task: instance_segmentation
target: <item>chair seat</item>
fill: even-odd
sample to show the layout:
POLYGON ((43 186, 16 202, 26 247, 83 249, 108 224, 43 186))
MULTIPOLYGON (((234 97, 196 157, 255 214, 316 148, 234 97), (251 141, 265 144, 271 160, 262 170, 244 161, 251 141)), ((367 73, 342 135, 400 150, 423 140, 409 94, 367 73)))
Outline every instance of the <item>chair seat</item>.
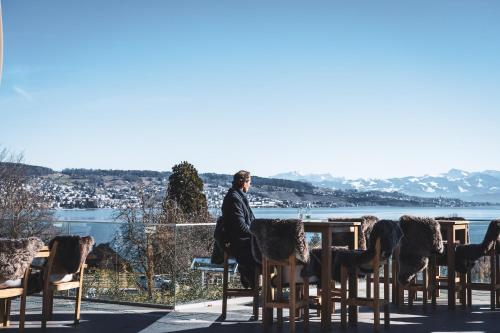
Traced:
POLYGON ((79 288, 80 284, 80 282, 78 281, 71 281, 69 282, 52 283, 51 285, 51 288, 56 291, 62 291, 72 289, 79 288))
POLYGON ((6 288, 4 289, 0 289, 0 298, 7 298, 19 296, 23 294, 23 288, 6 288))

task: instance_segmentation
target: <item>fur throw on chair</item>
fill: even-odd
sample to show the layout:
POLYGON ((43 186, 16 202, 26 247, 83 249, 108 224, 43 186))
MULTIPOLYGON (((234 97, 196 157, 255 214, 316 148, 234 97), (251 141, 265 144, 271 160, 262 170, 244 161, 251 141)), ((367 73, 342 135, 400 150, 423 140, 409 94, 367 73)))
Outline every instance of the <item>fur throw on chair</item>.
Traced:
POLYGON ((478 244, 474 244, 458 245, 455 251, 455 270, 461 273, 465 273, 474 267, 476 261, 483 256, 485 256, 493 247, 495 244, 496 253, 500 255, 500 219, 491 221, 489 225, 483 241, 478 244))
POLYGON ((27 268, 28 268, 37 252, 44 246, 43 242, 38 238, 34 237, 22 239, 0 239, 0 282, 22 278, 27 268))
POLYGON ((250 230, 256 241, 258 247, 263 255, 270 259, 280 261, 285 260, 293 253, 300 262, 305 263, 309 262, 309 255, 308 248, 305 236, 303 223, 299 220, 295 219, 256 219, 251 223, 250 230))
MULTIPOLYGON (((335 222, 361 222, 361 231, 359 235, 358 244, 358 248, 362 250, 367 250, 368 239, 370 236, 372 230, 375 223, 379 221, 377 217, 369 215, 365 215, 360 218, 349 218, 337 217, 329 218, 328 221, 335 222)), ((333 243, 338 244, 344 244, 347 243, 343 240, 338 241, 337 237, 338 233, 333 234, 333 243)), ((345 233, 345 236, 351 237, 349 233, 345 233)))
POLYGON ((51 249, 55 241, 57 241, 58 245, 52 273, 55 274, 72 274, 77 272, 80 266, 80 264, 85 263, 87 256, 91 251, 94 244, 94 239, 90 236, 81 237, 79 236, 58 236, 50 241, 49 248, 51 249))
POLYGON ((403 235, 402 231, 396 221, 386 220, 381 220, 374 225, 370 235, 367 250, 347 250, 337 249, 335 257, 334 269, 333 276, 335 280, 340 281, 340 269, 341 265, 351 268, 359 268, 362 273, 373 272, 373 268, 372 261, 375 257, 376 253, 376 241, 380 238, 381 250, 380 264, 383 264, 392 254, 398 245, 403 235))
POLYGON ((415 276, 419 272, 423 270, 427 267, 430 256, 434 254, 443 254, 444 248, 439 223, 432 218, 427 218, 404 215, 400 219, 400 225, 404 235, 402 239, 400 251, 398 281, 404 285, 408 284, 415 276))

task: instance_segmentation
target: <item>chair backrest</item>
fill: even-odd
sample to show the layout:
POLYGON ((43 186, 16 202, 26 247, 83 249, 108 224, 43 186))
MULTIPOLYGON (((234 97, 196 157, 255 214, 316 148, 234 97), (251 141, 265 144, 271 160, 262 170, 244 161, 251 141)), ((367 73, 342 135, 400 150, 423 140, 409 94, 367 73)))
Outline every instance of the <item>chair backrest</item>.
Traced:
POLYGON ((36 254, 43 246, 43 242, 38 238, 34 237, 19 239, 0 239, 0 281, 15 280, 23 277, 26 271, 36 254))
POLYGON ((405 215, 400 218, 400 226, 403 232, 403 237, 401 243, 399 258, 399 268, 398 279, 403 284, 409 283, 417 273, 421 271, 427 267, 430 256, 436 254, 443 254, 444 247, 441 233, 439 223, 432 218, 420 217, 405 215))
POLYGON ((280 261, 286 260, 290 255, 294 254, 299 261, 306 263, 309 261, 309 253, 307 243, 305 238, 304 225, 299 219, 255 219, 250 226, 250 231, 254 237, 262 255, 270 259, 280 261))
POLYGON ((92 249, 94 242, 93 238, 89 236, 79 237, 81 236, 57 236, 49 242, 49 247, 51 251, 51 257, 54 251, 54 257, 52 262, 51 271, 52 274, 71 274, 79 272, 81 266, 84 264, 89 253, 92 249), (54 244, 57 244, 57 250, 53 251, 54 244))
MULTIPOLYGON (((360 231, 358 237, 358 249, 365 250, 367 249, 368 240, 372 231, 373 227, 379 220, 376 216, 369 215, 365 215, 359 218, 345 217, 333 217, 327 218, 329 222, 361 222, 360 231)), ((352 246, 352 238, 351 234, 347 232, 343 233, 336 232, 332 234, 332 243, 336 245, 345 246, 352 246)))
POLYGON ((398 223, 398 222, 390 220, 381 220, 374 224, 369 237, 368 241, 367 252, 376 252, 376 244, 379 243, 380 249, 378 253, 381 261, 384 261, 390 257, 398 246, 403 236, 403 233, 398 223))

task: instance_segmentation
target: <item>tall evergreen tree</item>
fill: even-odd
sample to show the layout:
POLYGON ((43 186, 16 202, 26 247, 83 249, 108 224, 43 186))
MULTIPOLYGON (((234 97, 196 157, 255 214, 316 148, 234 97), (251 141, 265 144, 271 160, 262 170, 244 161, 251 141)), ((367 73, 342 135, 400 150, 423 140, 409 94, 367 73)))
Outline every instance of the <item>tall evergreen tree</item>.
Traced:
POLYGON ((198 215, 208 215, 208 210, 206 197, 203 191, 203 182, 194 166, 185 161, 172 167, 172 173, 169 178, 169 182, 163 209, 167 212, 173 203, 185 214, 189 216, 198 215))

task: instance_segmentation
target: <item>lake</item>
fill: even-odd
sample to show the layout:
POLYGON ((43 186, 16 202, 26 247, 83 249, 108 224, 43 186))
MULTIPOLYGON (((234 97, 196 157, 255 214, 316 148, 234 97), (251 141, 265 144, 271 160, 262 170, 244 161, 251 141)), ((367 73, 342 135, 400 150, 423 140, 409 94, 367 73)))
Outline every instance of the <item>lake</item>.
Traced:
MULTIPOLYGON (((470 221, 470 234, 471 242, 476 243, 482 240, 488 224, 492 220, 500 217, 500 206, 465 208, 389 207, 375 207, 330 208, 311 208, 308 213, 312 219, 320 219, 334 216, 349 217, 357 217, 368 214, 376 216, 381 219, 396 219, 405 214, 434 217, 441 216, 458 216, 463 217, 470 221)), ((70 210, 56 210, 56 216, 59 221, 55 224, 68 234, 91 235, 95 238, 97 244, 111 241, 119 230, 120 222, 115 220, 116 210, 110 209, 89 209, 85 210, 75 209, 70 210)), ((300 211, 296 208, 256 208, 252 210, 257 218, 298 218, 300 211)))

